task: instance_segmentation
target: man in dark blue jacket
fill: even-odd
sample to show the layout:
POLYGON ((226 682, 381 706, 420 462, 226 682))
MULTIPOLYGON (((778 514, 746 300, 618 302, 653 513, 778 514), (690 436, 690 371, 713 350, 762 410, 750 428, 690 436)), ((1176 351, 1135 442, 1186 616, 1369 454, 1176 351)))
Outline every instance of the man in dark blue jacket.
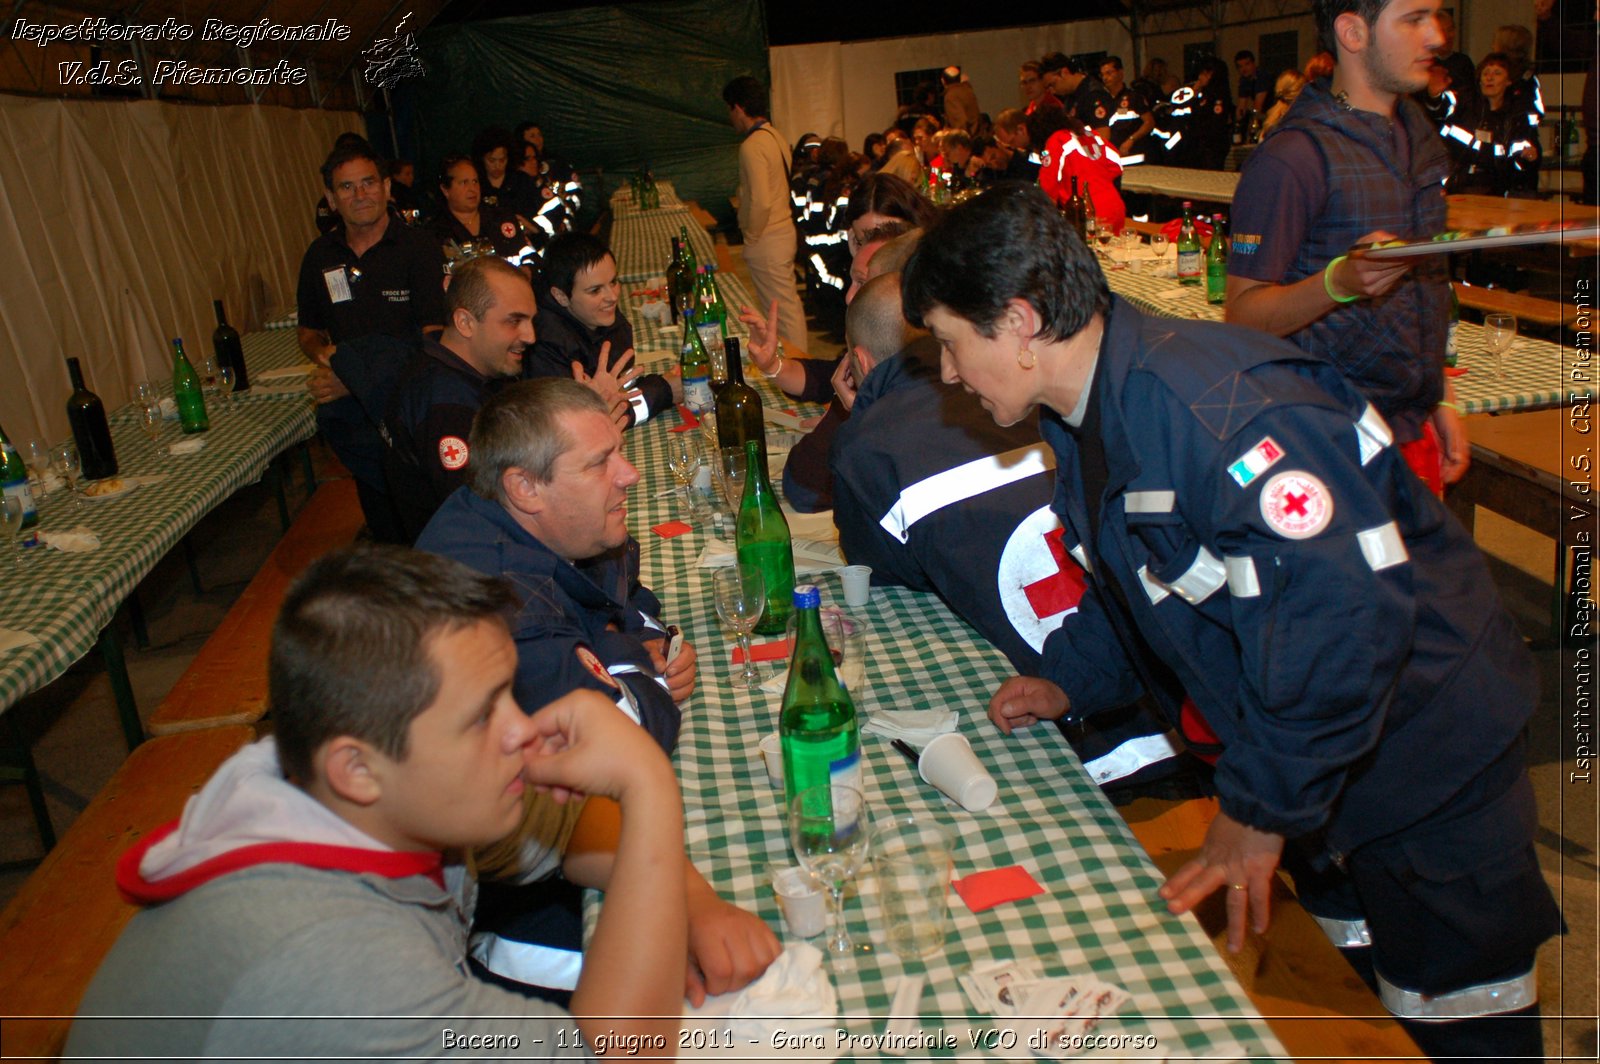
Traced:
MULTIPOLYGON (((603 399, 581 383, 555 378, 516 382, 502 389, 479 410, 470 437, 469 485, 450 496, 421 534, 416 546, 509 581, 521 604, 510 624, 519 659, 513 694, 529 712, 575 689, 603 693, 671 752, 680 726, 679 704, 691 697, 696 683, 696 652, 686 641, 669 661, 670 639, 655 596, 639 582, 639 547, 627 530, 626 495, 640 475, 622 453, 622 438, 603 399)), ((575 984, 581 937, 578 891, 558 884, 497 891, 485 885, 472 956, 495 975, 520 983, 565 990, 575 984)))
POLYGON ((633 328, 619 308, 621 294, 615 259, 603 241, 587 233, 567 232, 552 239, 544 254, 544 276, 547 286, 540 297, 541 319, 538 339, 523 368, 524 378, 567 377, 586 383, 606 400, 618 427, 627 429, 671 408, 682 396, 663 375, 635 373, 633 328))

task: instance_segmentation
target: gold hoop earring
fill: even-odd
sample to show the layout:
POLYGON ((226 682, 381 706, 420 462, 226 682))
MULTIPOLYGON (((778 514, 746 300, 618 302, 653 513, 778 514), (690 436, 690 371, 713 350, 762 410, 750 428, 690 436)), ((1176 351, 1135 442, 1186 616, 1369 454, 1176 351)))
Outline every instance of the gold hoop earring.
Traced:
POLYGON ((1028 347, 1024 345, 1019 350, 1016 357, 1019 367, 1026 371, 1035 368, 1037 359, 1035 353, 1028 347), (1024 361, 1024 356, 1027 356, 1027 361, 1024 361))

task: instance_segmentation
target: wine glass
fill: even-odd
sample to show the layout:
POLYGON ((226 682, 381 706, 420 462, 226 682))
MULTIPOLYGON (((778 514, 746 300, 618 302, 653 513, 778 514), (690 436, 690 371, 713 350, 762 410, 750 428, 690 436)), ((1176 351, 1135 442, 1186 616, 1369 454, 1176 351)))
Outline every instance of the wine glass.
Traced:
POLYGON ((1503 380, 1507 377, 1504 355, 1510 349, 1517 335, 1517 321, 1513 315, 1505 313, 1490 313, 1484 317, 1485 343, 1492 356, 1492 364, 1495 377, 1503 380))
POLYGON ((58 446, 51 451, 51 466, 66 480, 70 495, 74 503, 74 512, 81 511, 82 501, 77 492, 76 478, 81 469, 80 458, 73 444, 69 443, 58 446))
POLYGON ((1111 246, 1117 238, 1108 225, 1100 224, 1095 232, 1095 237, 1098 244, 1100 256, 1109 266, 1112 262, 1111 253, 1111 246))
POLYGON ((164 420, 159 400, 152 399, 143 403, 139 408, 139 424, 158 456, 167 457, 169 453, 167 448, 160 444, 164 420))
POLYGON ((25 516, 25 509, 20 495, 4 494, 0 499, 0 522, 4 525, 6 532, 7 552, 9 559, 9 567, 14 571, 17 567, 17 559, 18 553, 15 546, 16 540, 25 516))
POLYGON ((202 389, 208 411, 215 408, 219 401, 218 396, 219 385, 218 380, 219 365, 213 357, 207 356, 202 360, 199 370, 202 389))
POLYGON ((220 398, 223 404, 231 404, 233 400, 233 395, 235 379, 235 371, 231 365, 223 364, 218 367, 216 376, 220 393, 220 398))
POLYGON ((725 447, 718 450, 718 462, 714 470, 717 476, 717 482, 730 513, 737 518, 744 489, 744 485, 747 473, 747 460, 745 452, 740 447, 725 447))
POLYGON ((829 887, 831 931, 826 946, 831 953, 847 955, 855 950, 845 925, 842 909, 845 886, 865 861, 868 849, 869 829, 866 800, 858 788, 829 782, 801 791, 790 804, 789 815, 790 838, 797 860, 829 887))
POLYGON ((766 590, 764 576, 758 568, 736 565, 714 571, 713 588, 717 613, 726 625, 735 631, 743 660, 743 670, 734 680, 735 686, 747 689, 759 688, 762 678, 753 661, 750 637, 764 610, 766 602, 766 590))
POLYGON ((1166 251, 1169 241, 1164 233, 1159 232, 1152 234, 1150 244, 1154 259, 1153 271, 1158 271, 1164 266, 1166 251))
POLYGON ((678 492, 686 497, 691 484, 702 462, 702 458, 698 442, 690 432, 681 432, 672 435, 669 441, 668 458, 668 466, 678 484, 678 492))
POLYGON ((131 386, 130 393, 133 404, 137 407, 160 397, 152 381, 145 380, 137 382, 131 386))
POLYGON ((41 501, 47 496, 46 474, 50 467, 51 462, 49 448, 38 439, 28 440, 22 452, 25 463, 32 472, 37 483, 37 499, 41 501))

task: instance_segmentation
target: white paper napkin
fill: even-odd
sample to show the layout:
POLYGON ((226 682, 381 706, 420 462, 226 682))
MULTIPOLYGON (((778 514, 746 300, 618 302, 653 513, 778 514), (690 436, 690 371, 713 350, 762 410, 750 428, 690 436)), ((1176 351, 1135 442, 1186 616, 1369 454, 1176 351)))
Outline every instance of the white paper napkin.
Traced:
POLYGON ((205 447, 205 439, 191 438, 177 441, 169 445, 169 452, 174 455, 189 455, 197 453, 205 447))
MULTIPOLYGON (((795 538, 792 543, 796 575, 811 575, 830 571, 844 564, 844 560, 836 545, 818 541, 795 538)), ((735 545, 725 540, 711 538, 701 553, 696 565, 701 568, 721 568, 736 564, 735 545)))
POLYGON ((804 942, 789 945, 760 978, 738 992, 710 998, 698 1009, 685 1008, 684 1028, 713 1027, 733 1030, 736 1057, 749 1055, 752 1042, 758 1047, 771 1046, 771 1033, 780 1028, 792 1034, 834 1032, 838 1021, 838 995, 822 966, 823 954, 816 947, 804 942))
POLYGON ((798 539, 837 544, 838 532, 834 523, 832 509, 816 513, 798 513, 785 504, 782 508, 792 536, 798 539))
POLYGON ((0 627, 0 653, 13 649, 38 643, 37 637, 28 632, 0 627))
POLYGON ((101 542, 97 535, 85 526, 80 525, 72 529, 61 531, 41 531, 39 535, 40 540, 49 547, 67 553, 91 552, 100 548, 101 542))
POLYGON ((880 735, 888 739, 898 738, 917 746, 925 745, 938 735, 956 730, 959 722, 959 712, 953 709, 927 709, 923 710, 878 710, 872 713, 863 730, 868 733, 880 735))

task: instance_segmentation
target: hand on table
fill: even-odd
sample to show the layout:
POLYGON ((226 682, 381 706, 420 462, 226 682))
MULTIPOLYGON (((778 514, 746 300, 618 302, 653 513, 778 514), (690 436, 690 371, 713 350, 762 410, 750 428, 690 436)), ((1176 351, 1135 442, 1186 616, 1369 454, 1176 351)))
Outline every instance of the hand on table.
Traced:
POLYGON ((717 995, 740 989, 761 975, 782 952, 782 946, 770 928, 756 916, 725 901, 717 895, 697 872, 690 872, 687 896, 688 936, 688 963, 685 980, 685 996, 693 1006, 700 1007, 708 995, 717 995))
POLYGON ((307 381, 307 388, 314 401, 319 404, 326 404, 350 394, 349 390, 338 376, 330 369, 324 366, 315 366, 307 381))
POLYGON ((686 640, 682 643, 678 656, 669 663, 665 659, 664 655, 667 639, 652 639, 644 644, 656 669, 666 681, 668 690, 674 701, 681 704, 691 696, 697 684, 697 654, 691 643, 686 640))
MULTIPOLYGON (((1408 259, 1375 260, 1363 257, 1347 258, 1331 272, 1332 288, 1341 295, 1371 298, 1385 294, 1395 286, 1410 269, 1412 260, 1408 259)), ((1365 247, 1398 239, 1392 232, 1378 230, 1364 235, 1356 241, 1356 246, 1365 247)))
POLYGON ((1010 735, 1015 728, 1031 726, 1041 720, 1057 720, 1066 712, 1069 702, 1063 690, 1050 681, 1035 677, 1017 676, 1004 682, 991 699, 988 712, 990 718, 1003 733, 1010 735))
POLYGON ((1169 912, 1179 915, 1188 912, 1221 886, 1227 888, 1228 949, 1237 953, 1243 946, 1247 922, 1256 933, 1264 934, 1269 926, 1272 883, 1284 843, 1283 836, 1248 827, 1219 812, 1209 827, 1198 856, 1179 869, 1158 892, 1168 903, 1169 912))

